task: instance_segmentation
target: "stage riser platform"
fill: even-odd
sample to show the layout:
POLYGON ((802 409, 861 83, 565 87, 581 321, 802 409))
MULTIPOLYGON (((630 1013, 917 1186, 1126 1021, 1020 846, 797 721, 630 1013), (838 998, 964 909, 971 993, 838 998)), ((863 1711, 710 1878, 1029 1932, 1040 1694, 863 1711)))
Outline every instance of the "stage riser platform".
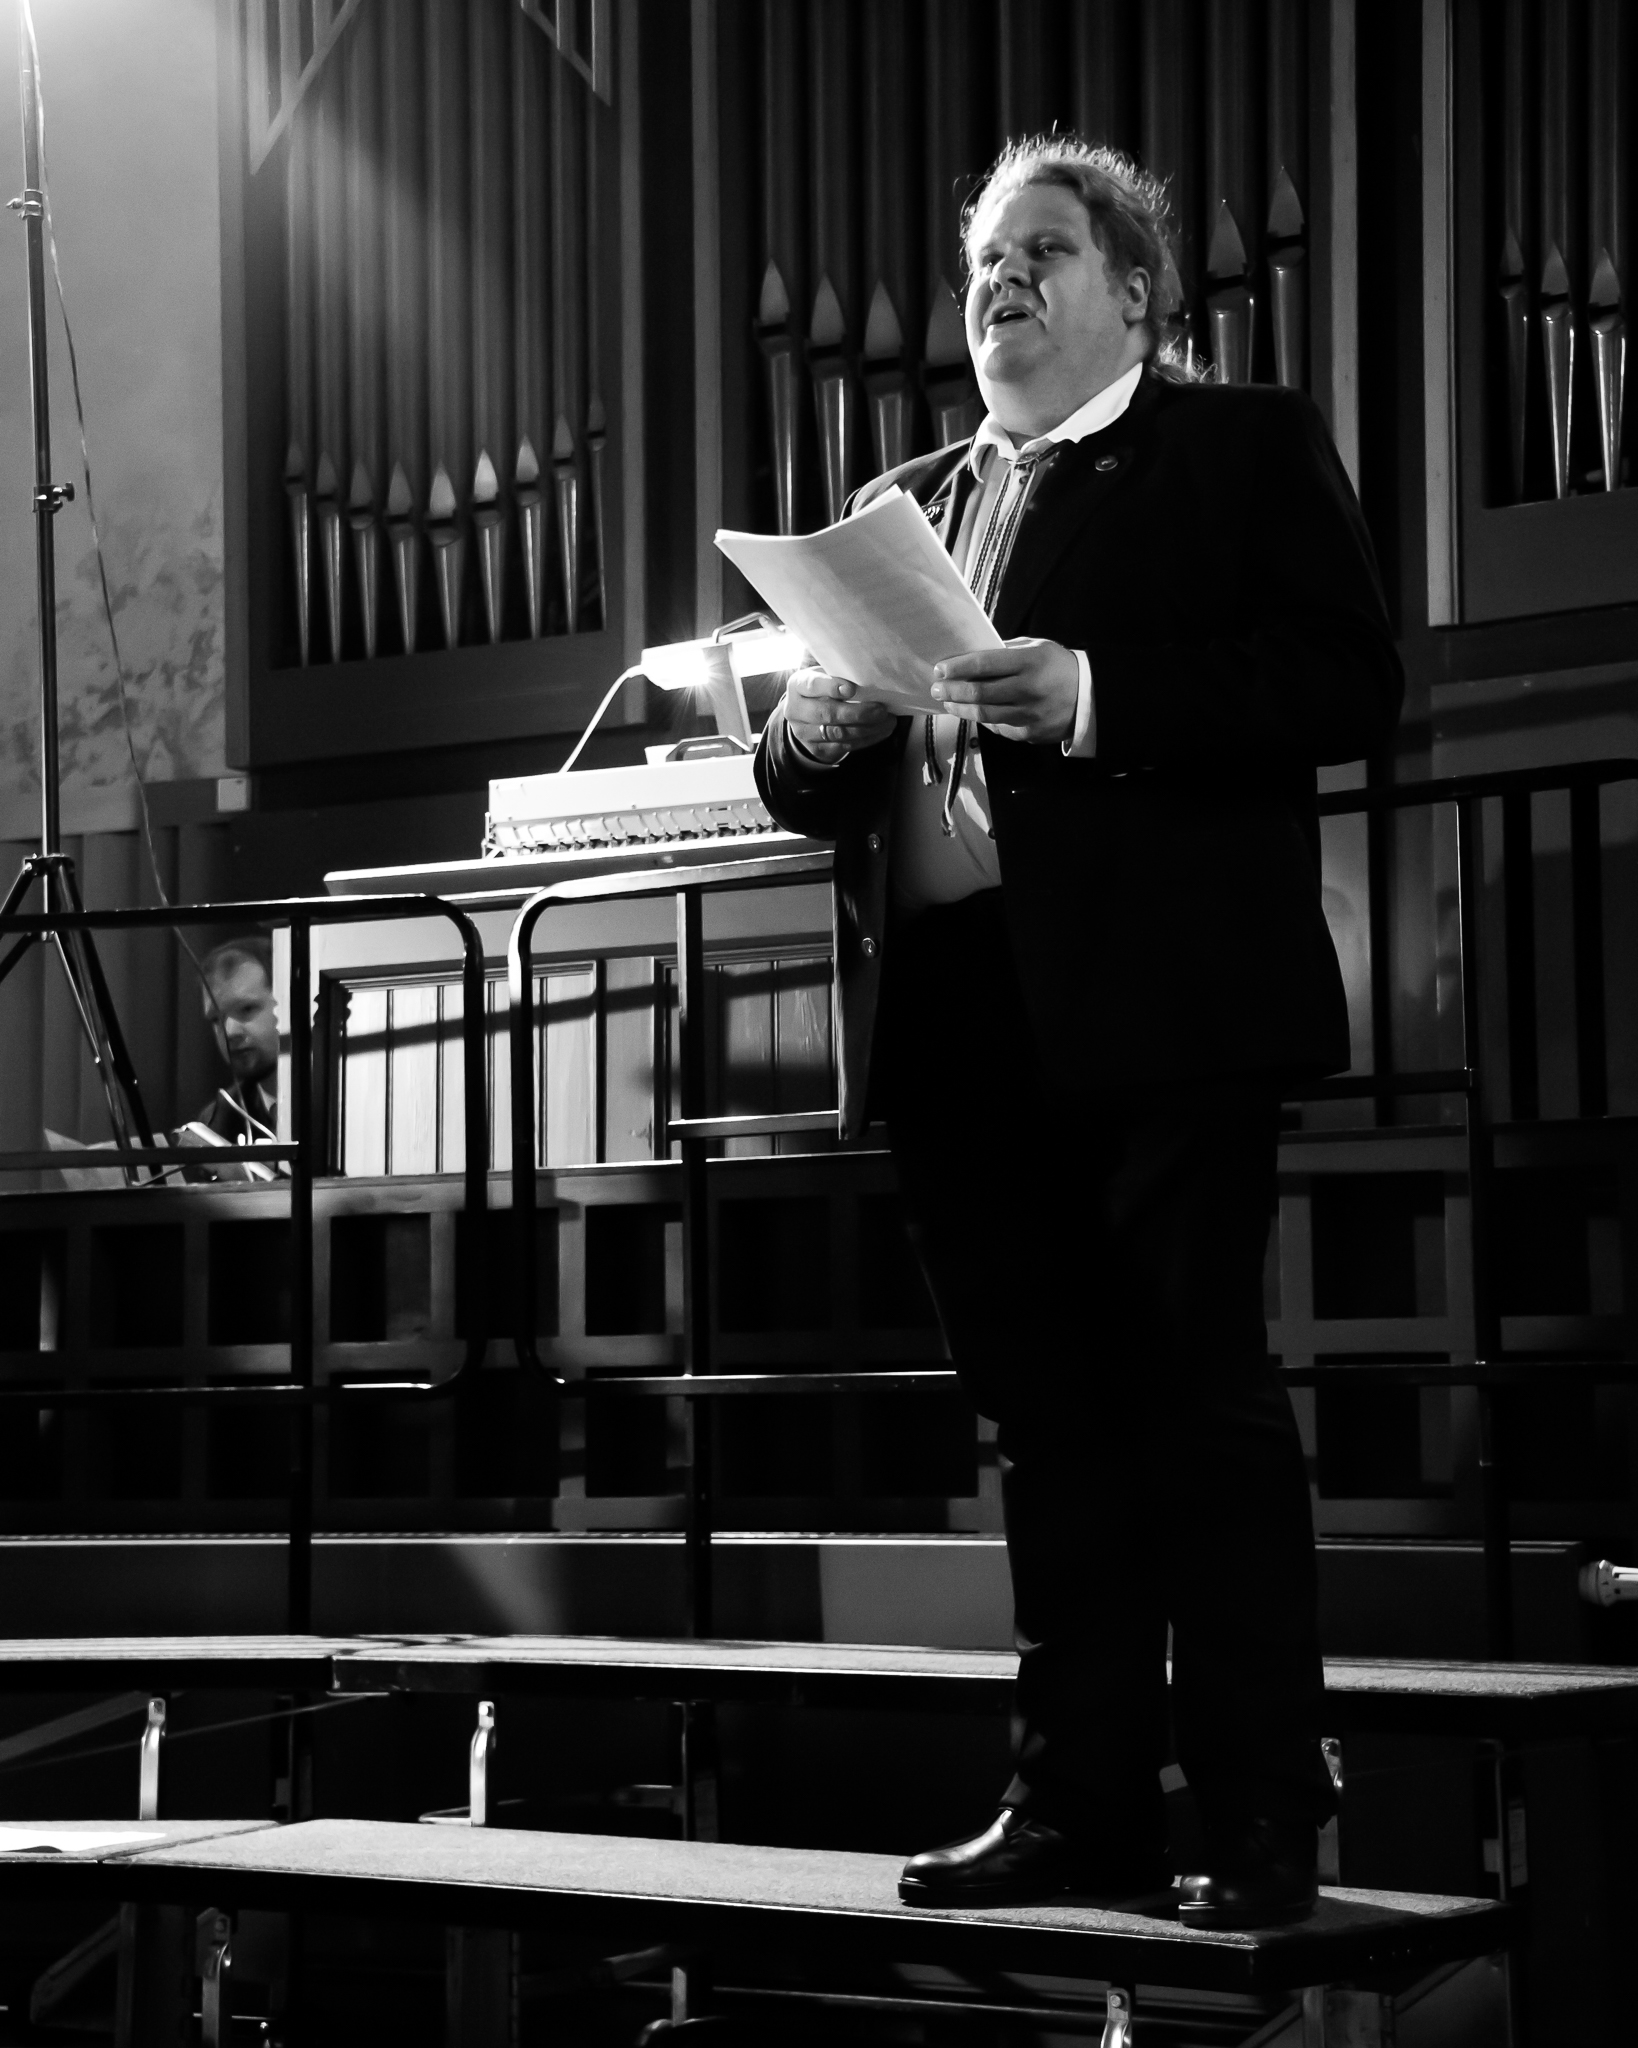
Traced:
MULTIPOLYGON (((583 1633, 676 1636, 685 1632, 682 1543, 677 1536, 450 1535, 319 1535, 314 1550, 314 1626, 322 1632, 583 1633)), ((1004 1549, 998 1538, 727 1537, 716 1543, 717 1633, 730 1636, 975 1648, 1011 1648, 1011 1607, 1004 1549)), ((272 1632, 284 1627, 285 1545, 276 1537, 123 1537, 0 1540, 0 1629, 8 1636, 272 1632)), ((1327 1544, 1320 1546, 1322 1641, 1328 1654, 1462 1658, 1483 1657, 1482 1556, 1477 1546, 1327 1544)), ((1514 1561, 1519 1655, 1544 1661, 1587 1662, 1613 1618, 1588 1609, 1577 1597, 1578 1545, 1519 1544, 1514 1561)))

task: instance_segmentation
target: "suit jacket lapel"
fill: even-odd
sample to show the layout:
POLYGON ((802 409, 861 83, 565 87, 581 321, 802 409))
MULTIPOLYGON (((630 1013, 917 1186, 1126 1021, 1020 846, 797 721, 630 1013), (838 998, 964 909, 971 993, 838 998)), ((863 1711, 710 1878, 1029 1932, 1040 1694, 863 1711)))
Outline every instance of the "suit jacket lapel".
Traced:
POLYGON ((1104 430, 1063 448, 1044 470, 1030 499, 1014 544, 993 615, 997 630, 1004 639, 1017 635, 1042 584, 1088 520, 1120 489, 1142 459, 1149 415, 1164 389, 1151 373, 1146 373, 1126 413, 1104 430))

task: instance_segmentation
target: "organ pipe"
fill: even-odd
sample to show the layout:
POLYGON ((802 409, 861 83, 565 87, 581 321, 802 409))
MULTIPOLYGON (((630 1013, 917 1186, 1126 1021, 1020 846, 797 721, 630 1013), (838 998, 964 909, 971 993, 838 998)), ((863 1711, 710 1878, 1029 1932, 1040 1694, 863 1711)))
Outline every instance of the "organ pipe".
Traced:
POLYGON ((996 0, 997 67, 996 74, 1001 132, 1005 137, 1037 132, 1051 126, 1046 13, 1034 0, 996 0))
POLYGON ((979 19, 974 0, 943 0, 939 9, 928 9, 922 46, 927 172, 924 230, 927 321, 923 340, 922 381, 929 405, 936 444, 944 447, 974 432, 982 413, 966 345, 959 299, 965 276, 961 243, 960 210, 989 153, 989 138, 981 132, 976 112, 977 88, 974 57, 979 19))
POLYGON ((514 393, 516 444, 513 454, 513 495, 519 518, 526 615, 531 638, 541 637, 551 606, 546 574, 546 521, 541 478, 542 454, 550 445, 550 269, 549 160, 544 110, 548 101, 547 46, 517 11, 512 16, 512 118, 514 393))
POLYGON ((393 30, 382 43, 382 143, 386 177, 383 265, 385 310, 386 470, 385 527, 392 561, 400 642, 405 654, 417 651, 421 541, 415 514, 427 488, 426 437, 425 199, 422 139, 425 111, 421 72, 420 0, 400 0, 393 30))
POLYGON ((331 661, 340 662, 343 651, 343 526, 342 483, 348 472, 346 418, 348 389, 346 160, 340 67, 330 66, 310 95, 313 111, 314 366, 317 431, 317 459, 313 488, 331 661))
POLYGON ((1629 140, 1626 0, 1588 0, 1589 135, 1588 140, 1588 248, 1590 277, 1588 319, 1598 417, 1602 481, 1607 492, 1620 488, 1626 335, 1624 304, 1627 279, 1629 140))
POLYGON ((1167 182, 1175 219, 1180 300, 1179 341, 1186 359, 1193 360, 1196 347, 1191 311, 1196 288, 1195 228, 1198 170, 1196 87, 1193 43, 1193 10, 1186 0, 1147 0, 1141 11, 1141 148, 1146 167, 1167 182))
POLYGON ((511 24, 505 0, 467 0, 470 132, 470 251, 471 393, 473 436, 477 451, 472 476, 472 516, 484 625, 491 644, 499 641, 503 628, 507 523, 498 470, 510 454, 512 396, 511 243, 508 116, 510 99, 505 62, 511 24))
POLYGON ((794 331, 792 310, 785 280, 771 258, 763 277, 755 331, 768 366, 770 419, 777 532, 787 535, 795 533, 798 476, 797 463, 798 435, 797 398, 799 343, 794 331))
POLYGON ((866 275, 871 286, 863 346, 863 378, 868 402, 874 467, 877 474, 903 462, 911 453, 913 398, 901 307, 913 318, 908 169, 902 114, 908 88, 908 60, 905 15, 899 8, 878 8, 867 15, 866 76, 866 275))
POLYGON ((1250 383, 1253 369, 1255 248, 1248 249, 1246 236, 1253 232, 1255 167, 1251 125, 1253 98, 1252 17, 1244 0, 1209 0, 1207 15, 1207 217, 1211 228, 1206 263, 1206 300, 1213 358, 1220 382, 1236 384, 1250 383))
POLYGON ((583 95, 568 68, 561 61, 552 66, 551 94, 553 166, 552 193, 552 350, 554 418, 552 459, 565 624, 570 634, 579 630, 581 575, 581 487, 579 455, 573 423, 584 419, 585 371, 583 333, 574 316, 583 301, 587 274, 579 229, 584 197, 583 95))
POLYGON ((802 341, 794 318, 805 278, 805 247, 799 173, 805 144, 798 12, 784 0, 764 0, 761 154, 762 220, 766 253, 754 329, 768 369, 768 400, 777 531, 794 534, 799 493, 798 359, 802 341))
POLYGON ((378 11, 368 8, 355 23, 346 47, 344 73, 344 129, 346 140, 346 206, 350 245, 346 274, 348 333, 348 430, 353 466, 347 494, 347 520, 353 536, 353 557, 364 658, 373 660, 379 648, 379 560, 378 495, 381 478, 382 410, 382 273, 379 108, 381 58, 378 11))
POLYGON ((838 520, 852 485, 856 435, 856 410, 847 309, 853 306, 859 256, 854 239, 857 150, 852 128, 853 14, 846 0, 811 0, 809 66, 813 110, 812 159, 813 266, 819 278, 809 325, 808 350, 820 446, 820 467, 827 519, 838 520))
POLYGON ((1541 237, 1542 255, 1540 320, 1546 378, 1555 495, 1561 499, 1569 494, 1575 333, 1569 265, 1576 248, 1572 217, 1574 198, 1574 150, 1572 90, 1572 21, 1569 0, 1543 0, 1541 67, 1541 237))
POLYGON ((291 523, 293 576, 299 657, 304 668, 311 659, 312 526, 309 467, 312 449, 312 333, 309 241, 311 232, 310 157, 299 133, 288 152, 286 176, 286 405, 288 430, 284 474, 291 523))
MULTIPOLYGON (((382 653, 384 639, 417 651, 424 549, 429 546, 441 643, 452 649, 474 630, 492 642, 506 635, 511 513, 518 512, 528 632, 578 628, 594 580, 600 621, 609 617, 607 457, 611 418, 603 387, 600 306, 589 293, 587 239, 600 236, 599 135, 581 79, 580 42, 560 56, 516 0, 396 0, 392 9, 351 7, 332 61, 302 74, 305 99, 292 117, 285 175, 285 456, 298 653, 311 662, 315 603, 324 611, 329 658, 382 653), (559 579, 550 575, 546 496, 555 500, 559 579)), ((296 0, 281 0, 281 22, 295 34, 296 0)), ((344 25, 323 0, 318 26, 344 25)))
MULTIPOLYGON (((605 504, 605 459, 607 443, 607 415, 600 387, 599 269, 595 253, 587 260, 584 291, 587 392, 584 421, 599 628, 608 624, 605 504)), ((594 99, 584 98, 585 177, 583 214, 587 250, 600 252, 597 107, 594 99)))
POLYGON ((1077 129, 1090 140, 1131 152, 1138 147, 1136 71, 1136 47, 1131 0, 1083 0, 1072 15, 1071 63, 1073 84, 1073 116, 1077 129))
POLYGON ((471 385, 468 337, 466 45, 464 15, 456 0, 425 0, 427 140, 427 208, 428 458, 433 472, 426 513, 445 646, 453 650, 461 637, 465 531, 455 480, 469 477, 469 397, 471 385))
POLYGON ((847 358, 845 321, 835 288, 827 274, 821 279, 810 323, 809 358, 819 432, 821 475, 827 518, 832 524, 841 517, 850 486, 849 454, 853 438, 853 397, 847 358))
POLYGON ((1530 252, 1533 242, 1528 202, 1529 180, 1527 159, 1530 137, 1527 109, 1528 80, 1533 66, 1527 45, 1525 0, 1504 0, 1502 35, 1502 93, 1500 111, 1502 241, 1496 282, 1502 306, 1507 370, 1507 450, 1512 493, 1516 502, 1525 496, 1525 469, 1529 408, 1529 339, 1531 319, 1530 252))
POLYGON ((1266 223, 1271 323, 1276 382, 1299 389, 1306 384, 1307 306, 1307 227, 1303 203, 1308 183, 1306 103, 1306 11, 1300 0, 1270 0, 1268 19, 1268 211, 1266 223))

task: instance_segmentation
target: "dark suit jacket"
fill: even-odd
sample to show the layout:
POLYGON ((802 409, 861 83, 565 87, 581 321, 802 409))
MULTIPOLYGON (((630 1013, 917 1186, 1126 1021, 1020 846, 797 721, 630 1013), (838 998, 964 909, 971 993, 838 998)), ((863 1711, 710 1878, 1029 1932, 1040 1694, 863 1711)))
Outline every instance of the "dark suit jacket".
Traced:
MULTIPOLYGON (((1068 761, 1059 747, 980 737, 1008 923, 1045 1073, 1079 1089, 1143 1087, 1232 1075, 1325 1075, 1350 1063, 1343 981, 1321 907, 1315 768, 1377 751, 1393 731, 1404 688, 1366 529, 1320 413, 1304 395, 1280 389, 1177 383, 1148 371, 1121 419, 1060 453, 1036 482, 993 613, 1001 636, 1037 635, 1089 653, 1097 721, 1096 760, 1068 761)), ((771 813, 787 828, 836 842, 841 1107, 850 1134, 862 1127, 888 919, 893 807, 909 719, 887 741, 823 770, 800 758, 776 712, 758 747, 756 778, 771 813)), ((857 493, 854 510, 894 481, 918 500, 950 544, 971 479, 962 444, 911 461, 857 493)))

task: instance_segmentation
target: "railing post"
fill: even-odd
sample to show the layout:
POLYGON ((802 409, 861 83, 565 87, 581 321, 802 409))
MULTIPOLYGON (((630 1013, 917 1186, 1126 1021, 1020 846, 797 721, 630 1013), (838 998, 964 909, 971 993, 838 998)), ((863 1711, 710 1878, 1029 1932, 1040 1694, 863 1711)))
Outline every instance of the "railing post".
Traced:
POLYGON ((463 1201, 466 1243, 466 1344, 463 1371, 476 1375, 487 1348, 489 1294, 488 1176, 491 1156, 486 1061, 487 1020, 486 1007, 487 980, 481 935, 468 917, 456 917, 463 946, 463 1017, 462 1062, 464 1118, 463 1201))
MULTIPOLYGON (((297 1149, 290 1175, 291 1378, 305 1391, 314 1384, 313 1277, 313 1201, 311 925, 298 914, 291 922, 290 999, 290 1129, 297 1149)), ((287 1630, 293 1634, 309 1633, 312 1624, 313 1412, 310 1400, 300 1400, 291 1419, 289 1530, 287 1566, 287 1630)))
MULTIPOLYGON (((691 1376, 711 1370, 710 1238, 707 1175, 708 1140, 684 1134, 680 1141, 683 1167, 683 1274, 684 1372, 691 1376)), ((705 1115, 706 993, 703 942, 703 891, 697 887, 680 890, 677 896, 678 1051, 680 1111, 684 1120, 705 1115)), ((710 1635, 713 1625, 710 1544, 710 1420, 691 1399, 685 1411, 686 1448, 685 1571, 689 1631, 696 1637, 710 1635)))
POLYGON ((1601 788, 1597 782, 1576 781, 1570 790, 1572 917, 1574 956, 1578 1108, 1581 1118, 1600 1118, 1608 1113, 1608 1089, 1601 838, 1601 788))
POLYGON ((537 1127, 535 1073, 534 977, 530 953, 535 921, 531 905, 515 920, 508 946, 508 977, 512 1128, 512 1195, 514 1251, 514 1346, 519 1366, 538 1363, 535 1340, 537 1294, 536 1289, 537 1127))
MULTIPOLYGON (((1478 797, 1466 794, 1458 799, 1458 910, 1462 984, 1463 1060, 1469 1076, 1466 1100, 1466 1144, 1470 1215, 1469 1248, 1476 1360, 1494 1362, 1500 1351, 1499 1319, 1495 1305, 1492 1218, 1492 1149, 1489 1096, 1482 1077, 1479 911, 1480 867, 1477 827, 1478 797)), ((1513 1628, 1509 1504, 1499 1438, 1495 1389, 1481 1382, 1476 1388, 1479 1426, 1479 1455, 1487 1653, 1496 1660, 1513 1655, 1513 1628)))

